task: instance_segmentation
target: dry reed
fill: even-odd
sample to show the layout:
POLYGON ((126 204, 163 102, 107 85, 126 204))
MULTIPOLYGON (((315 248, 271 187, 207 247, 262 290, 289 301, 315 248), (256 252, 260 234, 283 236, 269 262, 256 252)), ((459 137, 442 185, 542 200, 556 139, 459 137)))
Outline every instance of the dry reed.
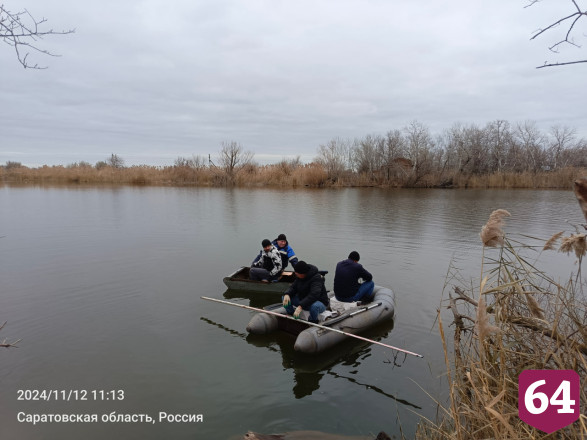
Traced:
MULTIPOLYGON (((102 165, 96 168, 84 162, 63 166, 45 166, 37 168, 30 168, 15 164, 8 166, 0 166, 0 182, 13 183, 33 183, 37 184, 56 183, 99 184, 223 186, 227 185, 296 187, 300 186, 323 187, 373 186, 390 187, 515 188, 568 188, 570 183, 586 172, 582 168, 565 168, 554 171, 536 173, 522 172, 518 173, 470 174, 454 172, 430 172, 415 179, 411 173, 384 173, 380 172, 358 173, 348 170, 343 171, 334 179, 329 177, 323 165, 317 162, 303 164, 298 160, 284 160, 275 164, 265 165, 249 164, 229 178, 225 170, 215 166, 206 166, 200 162, 180 161, 174 166, 157 167, 144 165, 118 168, 102 165)), ((579 189, 584 189, 583 198, 587 197, 587 180, 584 182, 579 179, 579 189)), ((587 217, 587 206, 583 209, 587 217)))
POLYGON ((555 243, 561 238, 565 231, 561 231, 561 232, 554 234, 545 244, 543 248, 543 250, 554 250, 555 248, 555 243))
POLYGON ((505 235, 502 229, 505 224, 504 216, 510 216, 510 212, 500 209, 492 212, 488 221, 482 228, 480 235, 482 241, 485 246, 496 247, 494 246, 503 245, 505 235))
MULTIPOLYGON (((440 411, 438 421, 423 420, 417 428, 416 439, 578 439, 587 437, 587 417, 583 413, 578 421, 552 434, 548 435, 524 423, 518 416, 518 375, 526 369, 568 369, 577 371, 581 379, 580 407, 584 410, 587 404, 587 303, 581 278, 571 276, 566 285, 559 284, 529 262, 525 253, 533 251, 531 247, 514 245, 503 232, 503 218, 508 211, 493 213, 485 229, 487 236, 483 243, 497 244, 496 256, 484 254, 482 278, 477 296, 469 283, 453 286, 454 292, 449 293, 448 306, 454 318, 453 351, 452 363, 447 361, 447 373, 450 403, 440 411)), ((570 245, 557 249, 563 252, 567 249, 577 255, 577 243, 583 243, 576 233, 570 245)), ((439 329, 445 350, 448 359, 448 345, 439 311, 439 329)), ((557 250, 553 244, 562 238, 562 232, 549 239, 545 248, 557 250)))

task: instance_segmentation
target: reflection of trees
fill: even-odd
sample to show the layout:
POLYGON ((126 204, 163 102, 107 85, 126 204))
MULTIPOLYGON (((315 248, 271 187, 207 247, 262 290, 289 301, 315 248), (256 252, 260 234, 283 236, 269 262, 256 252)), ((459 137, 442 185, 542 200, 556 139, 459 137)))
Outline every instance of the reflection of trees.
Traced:
MULTIPOLYGON (((350 339, 341 343, 325 352, 311 355, 298 352, 293 349, 295 337, 282 331, 267 335, 254 335, 236 331, 202 316, 200 319, 246 341, 250 344, 260 348, 264 348, 272 352, 280 352, 282 356, 282 364, 285 370, 292 369, 294 374, 294 385, 292 389, 295 399, 300 399, 310 395, 319 388, 321 379, 326 375, 345 380, 354 385, 363 387, 392 399, 401 404, 417 409, 421 408, 405 400, 398 398, 378 387, 367 383, 361 383, 354 378, 345 376, 333 371, 334 367, 340 364, 357 368, 365 358, 371 356, 372 345, 367 342, 355 339, 350 339)), ((376 340, 380 340, 388 336, 393 327, 393 320, 362 333, 365 337, 376 340)), ((393 366, 402 367, 401 362, 396 358, 393 366)))
MULTIPOLYGON (((234 230, 238 230, 238 226, 240 226, 238 209, 237 196, 234 188, 229 188, 224 192, 225 198, 224 196, 225 202, 224 204, 225 208, 223 215, 224 220, 230 222, 230 224, 234 230)), ((254 257, 250 259, 252 260, 254 257)))

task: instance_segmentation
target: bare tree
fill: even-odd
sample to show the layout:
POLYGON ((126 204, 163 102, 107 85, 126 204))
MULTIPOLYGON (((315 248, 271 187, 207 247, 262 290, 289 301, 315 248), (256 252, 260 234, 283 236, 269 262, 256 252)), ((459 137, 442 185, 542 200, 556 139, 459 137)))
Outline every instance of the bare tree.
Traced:
POLYGON ((546 156, 544 146, 546 142, 545 136, 540 131, 534 121, 526 121, 523 123, 518 123, 514 133, 515 141, 521 146, 523 156, 524 154, 525 169, 535 173, 543 169, 546 164, 546 156))
POLYGON ((243 147, 236 142, 232 141, 230 142, 223 142, 220 154, 219 163, 224 172, 227 184, 232 184, 236 183, 236 176, 240 170, 244 168, 252 162, 254 154, 249 151, 244 151, 243 147))
POLYGON ((377 170, 378 172, 383 165, 385 142, 385 138, 377 135, 368 135, 363 139, 356 142, 352 149, 351 158, 351 162, 355 170, 360 173, 367 173, 372 177, 377 170))
POLYGON ((457 167, 460 173, 473 174, 480 174, 487 171, 490 164, 488 157, 489 153, 486 144, 486 132, 473 124, 467 127, 456 122, 445 135, 447 139, 453 165, 457 167))
POLYGON ((490 167, 490 172, 502 172, 507 166, 507 154, 513 142, 511 130, 509 122, 502 120, 496 120, 487 124, 485 129, 487 146, 491 152, 490 167))
POLYGON ((107 165, 112 167, 113 168, 124 168, 124 159, 123 159, 119 156, 115 154, 112 154, 111 157, 106 160, 107 165))
POLYGON ((329 180, 336 181, 350 168, 351 144, 348 140, 344 140, 340 138, 335 138, 324 145, 320 145, 318 149, 318 155, 317 162, 321 164, 326 170, 329 180))
POLYGON ((412 166, 409 184, 414 185, 427 174, 431 171, 432 165, 432 156, 434 143, 428 127, 417 121, 412 121, 409 125, 404 128, 407 152, 407 159, 414 165, 412 166))
POLYGON ((179 157, 174 161, 174 165, 177 169, 182 167, 197 170, 201 169, 206 168, 206 161, 205 157, 193 154, 191 158, 179 157))
MULTIPOLYGON (((578 6, 579 0, 570 0, 569 8, 570 8, 569 14, 559 19, 553 23, 543 28, 538 29, 531 38, 532 40, 545 33, 561 26, 563 26, 566 31, 560 39, 550 46, 548 49, 554 53, 558 54, 561 47, 565 45, 570 45, 579 48, 581 47, 574 39, 577 33, 575 28, 579 20, 587 15, 587 8, 578 6)), ((536 67, 538 68, 584 63, 587 63, 587 59, 565 62, 558 62, 552 63, 547 61, 541 66, 536 67)), ((528 7, 533 6, 541 0, 528 0, 528 7)), ((585 38, 585 32, 581 35, 585 38)))
POLYGON ((569 164, 563 159, 563 151, 572 147, 576 136, 576 130, 566 126, 555 125, 551 129, 550 133, 552 137, 553 141, 548 151, 550 156, 550 159, 553 169, 566 166, 569 164))
POLYGON ((26 9, 16 12, 12 12, 7 10, 4 5, 0 5, 0 40, 14 48, 18 60, 24 68, 41 69, 45 69, 45 66, 40 66, 36 63, 32 64, 28 61, 29 52, 32 50, 45 55, 53 56, 57 55, 39 47, 38 41, 44 37, 50 35, 63 35, 75 32, 75 29, 68 30, 56 31, 52 29, 44 30, 40 28, 48 21, 44 18, 38 20, 26 9))

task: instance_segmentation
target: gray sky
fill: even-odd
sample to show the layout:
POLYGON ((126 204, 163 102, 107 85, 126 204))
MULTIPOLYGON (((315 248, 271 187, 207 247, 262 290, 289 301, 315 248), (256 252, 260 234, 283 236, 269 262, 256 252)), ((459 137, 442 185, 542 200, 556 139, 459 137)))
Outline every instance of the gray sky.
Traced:
MULTIPOLYGON (((116 153, 128 164, 171 165, 178 156, 217 155, 223 141, 235 141, 254 153, 258 163, 269 163, 300 155, 305 162, 315 158, 318 146, 335 137, 356 138, 402 128, 415 119, 437 134, 457 123, 483 125, 499 118, 514 123, 532 120, 546 132, 555 124, 576 128, 579 135, 587 138, 586 88, 587 64, 534 69, 545 62, 587 59, 587 49, 564 48, 558 56, 548 51, 548 46, 561 39, 562 28, 530 42, 533 32, 573 12, 571 1, 547 0, 526 9, 524 0, 412 0, 208 0, 102 0, 98 2, 62 0, 4 0, 4 6, 13 12, 26 7, 37 19, 48 18, 47 28, 60 29, 76 28, 74 35, 45 37, 38 46, 61 55, 59 59, 31 53, 31 61, 50 67, 46 70, 22 69, 9 45, 0 45, 0 163, 16 160, 28 166, 67 164, 84 160, 93 164, 116 153)), ((578 35, 587 32, 583 24, 578 35)))

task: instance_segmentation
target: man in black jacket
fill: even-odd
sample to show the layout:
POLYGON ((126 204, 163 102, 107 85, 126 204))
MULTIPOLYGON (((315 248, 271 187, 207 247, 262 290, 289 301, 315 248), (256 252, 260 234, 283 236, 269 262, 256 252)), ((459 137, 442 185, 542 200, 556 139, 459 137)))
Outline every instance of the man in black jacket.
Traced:
POLYGON ((288 314, 298 318, 303 310, 309 311, 310 315, 308 320, 313 323, 317 323, 319 314, 325 311, 329 304, 329 301, 325 286, 323 277, 319 274, 317 267, 300 260, 295 266, 295 271, 296 279, 283 295, 283 304, 288 314))
POLYGON ((344 302, 353 302, 357 301, 368 302, 372 301, 372 295, 374 288, 374 283, 372 280, 372 276, 362 265, 358 263, 360 256, 357 251, 352 251, 349 255, 348 259, 342 261, 337 264, 334 279, 334 289, 336 300, 344 302), (359 279, 363 280, 362 284, 359 283, 359 279))

